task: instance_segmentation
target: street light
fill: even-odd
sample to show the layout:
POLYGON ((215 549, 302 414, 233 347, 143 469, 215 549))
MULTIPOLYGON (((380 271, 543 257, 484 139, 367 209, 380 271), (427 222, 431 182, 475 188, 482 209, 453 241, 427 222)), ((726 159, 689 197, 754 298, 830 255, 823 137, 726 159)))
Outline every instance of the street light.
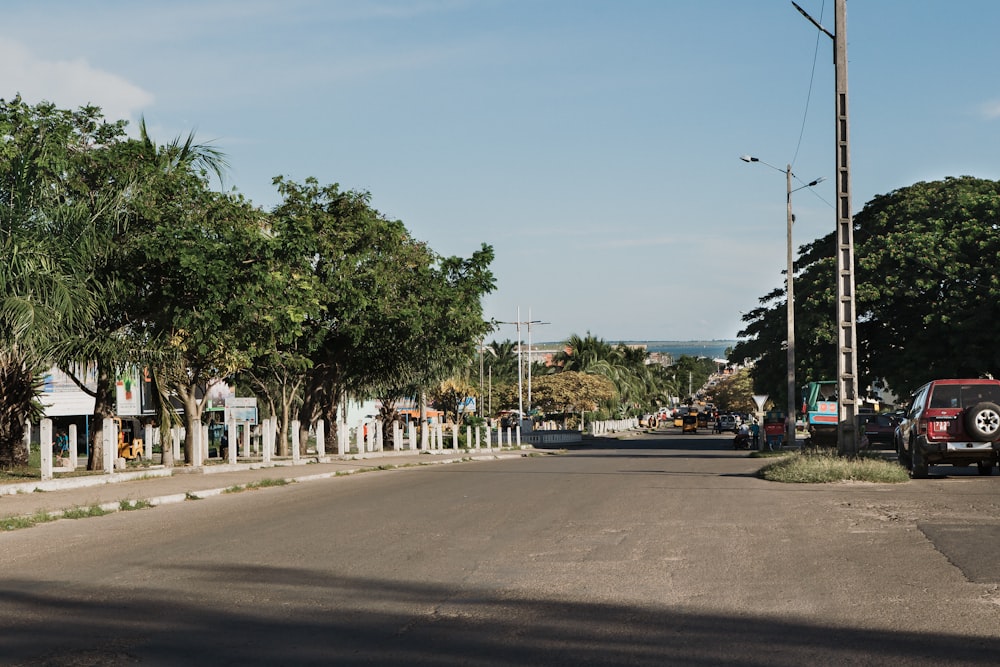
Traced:
POLYGON ((786 174, 787 260, 786 279, 786 297, 787 343, 786 347, 787 361, 787 403, 786 440, 789 447, 794 447, 796 443, 796 400, 798 392, 795 377, 795 356, 793 254, 792 228, 794 220, 792 209, 792 193, 803 188, 814 186, 825 180, 821 177, 794 189, 792 185, 793 174, 789 163, 784 170, 750 155, 744 155, 739 158, 748 163, 759 163, 786 174))

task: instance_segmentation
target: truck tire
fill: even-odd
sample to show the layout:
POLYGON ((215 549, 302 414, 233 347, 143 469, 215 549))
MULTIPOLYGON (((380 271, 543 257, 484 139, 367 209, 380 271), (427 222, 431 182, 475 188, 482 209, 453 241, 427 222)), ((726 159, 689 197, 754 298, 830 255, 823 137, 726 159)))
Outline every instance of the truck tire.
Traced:
POLYGON ((910 454, 903 447, 901 441, 897 440, 896 444, 897 456, 899 464, 908 470, 912 467, 912 462, 910 454))
POLYGON ((911 443, 910 454, 911 461, 910 472, 911 479, 923 479, 928 477, 929 467, 925 459, 922 451, 916 443, 911 443))
POLYGON ((973 440, 981 442, 989 442, 1000 438, 1000 407, 991 402, 981 402, 967 409, 964 417, 966 432, 973 440))

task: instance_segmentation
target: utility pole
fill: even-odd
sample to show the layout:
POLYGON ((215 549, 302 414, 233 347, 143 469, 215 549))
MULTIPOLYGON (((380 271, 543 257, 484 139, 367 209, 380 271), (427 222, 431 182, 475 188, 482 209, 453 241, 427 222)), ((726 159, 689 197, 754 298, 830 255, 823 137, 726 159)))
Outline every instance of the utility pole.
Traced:
POLYGON ((518 369, 518 402, 520 415, 519 419, 524 419, 525 415, 523 401, 523 379, 522 344, 521 325, 527 325, 529 338, 528 362, 529 408, 530 408, 530 324, 547 324, 549 323, 536 320, 530 320, 530 309, 529 311, 529 321, 522 321, 520 314, 520 307, 517 308, 517 320, 512 322, 497 322, 500 324, 511 324, 516 325, 518 341, 517 349, 518 369))
POLYGON ((859 394, 857 384, 856 324, 853 225, 851 214, 849 143, 847 33, 846 28, 846 0, 834 0, 835 32, 831 34, 794 2, 795 8, 819 29, 833 39, 835 72, 836 175, 837 185, 836 261, 838 360, 838 401, 839 407, 838 450, 841 455, 854 456, 858 453, 857 421, 859 394))
POLYGON ((786 348, 786 379, 787 395, 786 404, 787 408, 785 441, 787 447, 792 448, 796 447, 796 416, 797 390, 795 378, 795 351, 794 282, 793 229, 794 217, 792 209, 792 175, 791 164, 787 164, 786 169, 786 273, 786 327, 787 331, 786 348))
POLYGON ((786 358, 787 409, 785 445, 789 447, 796 447, 796 407, 798 391, 795 378, 795 337, 793 229, 794 217, 792 209, 792 193, 803 188, 812 187, 825 180, 820 177, 798 188, 792 189, 793 172, 789 163, 784 170, 754 157, 745 155, 740 158, 747 163, 758 162, 785 174, 786 178, 786 320, 787 327, 786 358))
POLYGON ((543 322, 531 319, 531 310, 529 306, 527 326, 528 348, 528 359, 527 363, 528 367, 527 405, 528 411, 530 414, 532 403, 532 347, 531 324, 551 324, 548 322, 543 322))

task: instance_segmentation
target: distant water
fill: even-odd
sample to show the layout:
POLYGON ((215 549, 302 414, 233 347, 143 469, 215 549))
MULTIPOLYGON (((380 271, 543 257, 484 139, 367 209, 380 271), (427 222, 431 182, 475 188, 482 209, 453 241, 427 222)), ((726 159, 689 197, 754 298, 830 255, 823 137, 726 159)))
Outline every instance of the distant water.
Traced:
MULTIPOLYGON (((690 341, 617 341, 607 340, 609 344, 616 345, 620 343, 628 345, 645 345, 648 352, 669 353, 675 360, 683 355, 698 357, 706 357, 714 359, 724 359, 726 355, 726 350, 734 347, 738 341, 734 340, 690 341)), ((536 343, 535 348, 561 349, 563 344, 559 342, 536 343)))
POLYGON ((716 340, 712 341, 615 341, 631 345, 638 344, 643 344, 647 346, 647 352, 669 353, 675 360, 683 355, 699 357, 717 358, 721 359, 726 358, 726 350, 735 346, 737 342, 736 340, 716 340))

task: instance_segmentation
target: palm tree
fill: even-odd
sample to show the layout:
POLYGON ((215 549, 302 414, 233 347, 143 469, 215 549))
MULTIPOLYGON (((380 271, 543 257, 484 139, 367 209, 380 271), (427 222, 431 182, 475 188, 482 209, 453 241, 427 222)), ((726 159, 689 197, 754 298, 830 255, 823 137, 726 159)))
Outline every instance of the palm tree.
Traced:
POLYGON ((65 210, 63 187, 71 153, 87 142, 86 109, 77 115, 59 111, 46 102, 31 108, 16 97, 10 103, 0 100, 0 135, 5 136, 5 150, 0 153, 0 255, 5 259, 0 264, 0 465, 17 465, 27 462, 27 450, 22 446, 26 421, 41 415, 36 399, 40 390, 39 375, 47 368, 67 329, 90 315, 90 304, 74 270, 75 254, 56 233, 65 210))

